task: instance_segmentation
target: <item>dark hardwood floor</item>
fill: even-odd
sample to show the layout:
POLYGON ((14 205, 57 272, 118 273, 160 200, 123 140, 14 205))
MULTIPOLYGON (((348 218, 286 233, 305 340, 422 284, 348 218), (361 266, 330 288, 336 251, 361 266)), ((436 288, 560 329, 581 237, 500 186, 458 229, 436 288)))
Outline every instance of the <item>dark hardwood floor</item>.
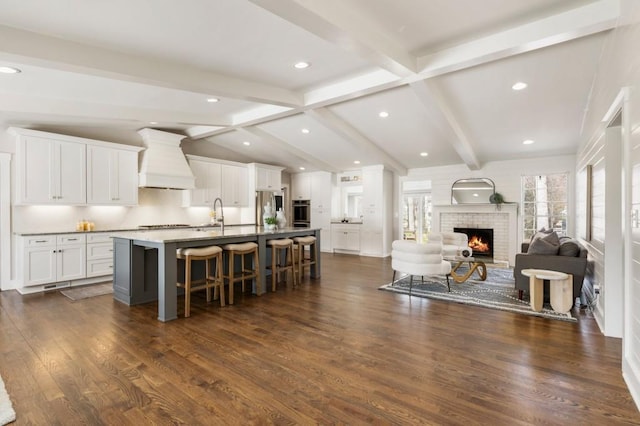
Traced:
POLYGON ((256 424, 460 424, 523 425, 527 424, 588 425, 640 424, 640 415, 621 377, 621 340, 603 337, 590 314, 582 312, 577 324, 378 291, 379 286, 391 281, 390 259, 323 254, 323 278, 261 296, 237 296, 235 305, 221 308, 216 301, 208 305, 202 296, 194 296, 192 316, 167 323, 157 322, 155 304, 127 308, 107 295, 73 302, 59 293, 20 296, 16 291, 0 292, 0 372, 17 414, 16 425, 31 424, 256 424))

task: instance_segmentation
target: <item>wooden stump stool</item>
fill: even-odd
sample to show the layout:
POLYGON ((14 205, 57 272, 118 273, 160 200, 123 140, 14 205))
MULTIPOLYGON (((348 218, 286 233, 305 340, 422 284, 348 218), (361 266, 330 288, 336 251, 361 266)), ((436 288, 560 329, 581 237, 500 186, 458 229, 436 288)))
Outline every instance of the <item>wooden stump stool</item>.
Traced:
POLYGON ((552 308, 555 312, 565 313, 569 312, 573 305, 573 275, 556 271, 537 269, 522 269, 522 274, 530 278, 530 303, 533 310, 537 312, 542 311, 544 289, 543 284, 544 280, 549 280, 550 284, 550 300, 552 308))

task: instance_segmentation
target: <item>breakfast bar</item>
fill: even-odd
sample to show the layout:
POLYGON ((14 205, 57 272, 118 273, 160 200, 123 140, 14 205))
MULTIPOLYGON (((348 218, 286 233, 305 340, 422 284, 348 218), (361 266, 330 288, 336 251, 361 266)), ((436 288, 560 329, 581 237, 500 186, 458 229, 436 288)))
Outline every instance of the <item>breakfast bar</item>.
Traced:
MULTIPOLYGON (((254 242, 258 244, 260 280, 262 284, 258 289, 254 283, 253 293, 260 296, 265 290, 264 284, 267 273, 267 241, 271 239, 290 238, 301 236, 316 236, 319 246, 320 238, 320 229, 310 228, 288 228, 272 231, 265 231, 263 227, 250 226, 226 227, 224 230, 207 228, 202 230, 182 229, 120 233, 113 235, 114 259, 114 299, 132 306, 158 300, 158 320, 166 322, 177 318, 177 266, 176 249, 249 242, 254 242), (157 255, 157 270, 145 268, 145 251, 154 250, 157 255)), ((311 278, 319 278, 321 268, 319 256, 310 271, 311 278)))

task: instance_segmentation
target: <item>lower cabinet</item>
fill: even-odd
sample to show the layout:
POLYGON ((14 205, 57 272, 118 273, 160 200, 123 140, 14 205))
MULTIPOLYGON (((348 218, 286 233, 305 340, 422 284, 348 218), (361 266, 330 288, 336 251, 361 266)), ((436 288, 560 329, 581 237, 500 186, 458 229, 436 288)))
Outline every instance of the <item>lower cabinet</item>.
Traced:
POLYGON ((87 236, 87 255, 86 264, 87 262, 86 273, 86 277, 95 277, 109 275, 113 274, 113 244, 112 240, 108 234, 92 234, 87 236))
POLYGON ((18 239, 18 279, 20 283, 18 291, 24 294, 77 285, 88 284, 103 282, 113 274, 113 244, 109 234, 101 233, 90 234, 80 233, 56 234, 24 236, 18 239))
POLYGON ((360 252, 360 225, 338 224, 332 224, 331 229, 331 240, 333 251, 339 251, 360 252))
POLYGON ((86 239, 84 234, 65 234, 63 235, 48 235, 23 237, 21 278, 23 286, 31 286, 62 281, 81 279, 86 277, 86 239))

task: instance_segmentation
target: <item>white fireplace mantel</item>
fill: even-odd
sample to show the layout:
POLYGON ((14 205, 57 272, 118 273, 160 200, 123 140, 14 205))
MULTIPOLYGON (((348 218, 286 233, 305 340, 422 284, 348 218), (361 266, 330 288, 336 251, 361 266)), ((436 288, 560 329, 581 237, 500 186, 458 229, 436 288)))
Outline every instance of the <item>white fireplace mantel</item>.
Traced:
POLYGON ((501 205, 489 204, 441 205, 436 205, 432 207, 433 216, 432 229, 441 232, 452 232, 454 226, 476 228, 494 228, 494 260, 508 262, 510 266, 515 264, 515 255, 517 251, 518 234, 517 230, 518 216, 518 204, 506 203, 501 205))

